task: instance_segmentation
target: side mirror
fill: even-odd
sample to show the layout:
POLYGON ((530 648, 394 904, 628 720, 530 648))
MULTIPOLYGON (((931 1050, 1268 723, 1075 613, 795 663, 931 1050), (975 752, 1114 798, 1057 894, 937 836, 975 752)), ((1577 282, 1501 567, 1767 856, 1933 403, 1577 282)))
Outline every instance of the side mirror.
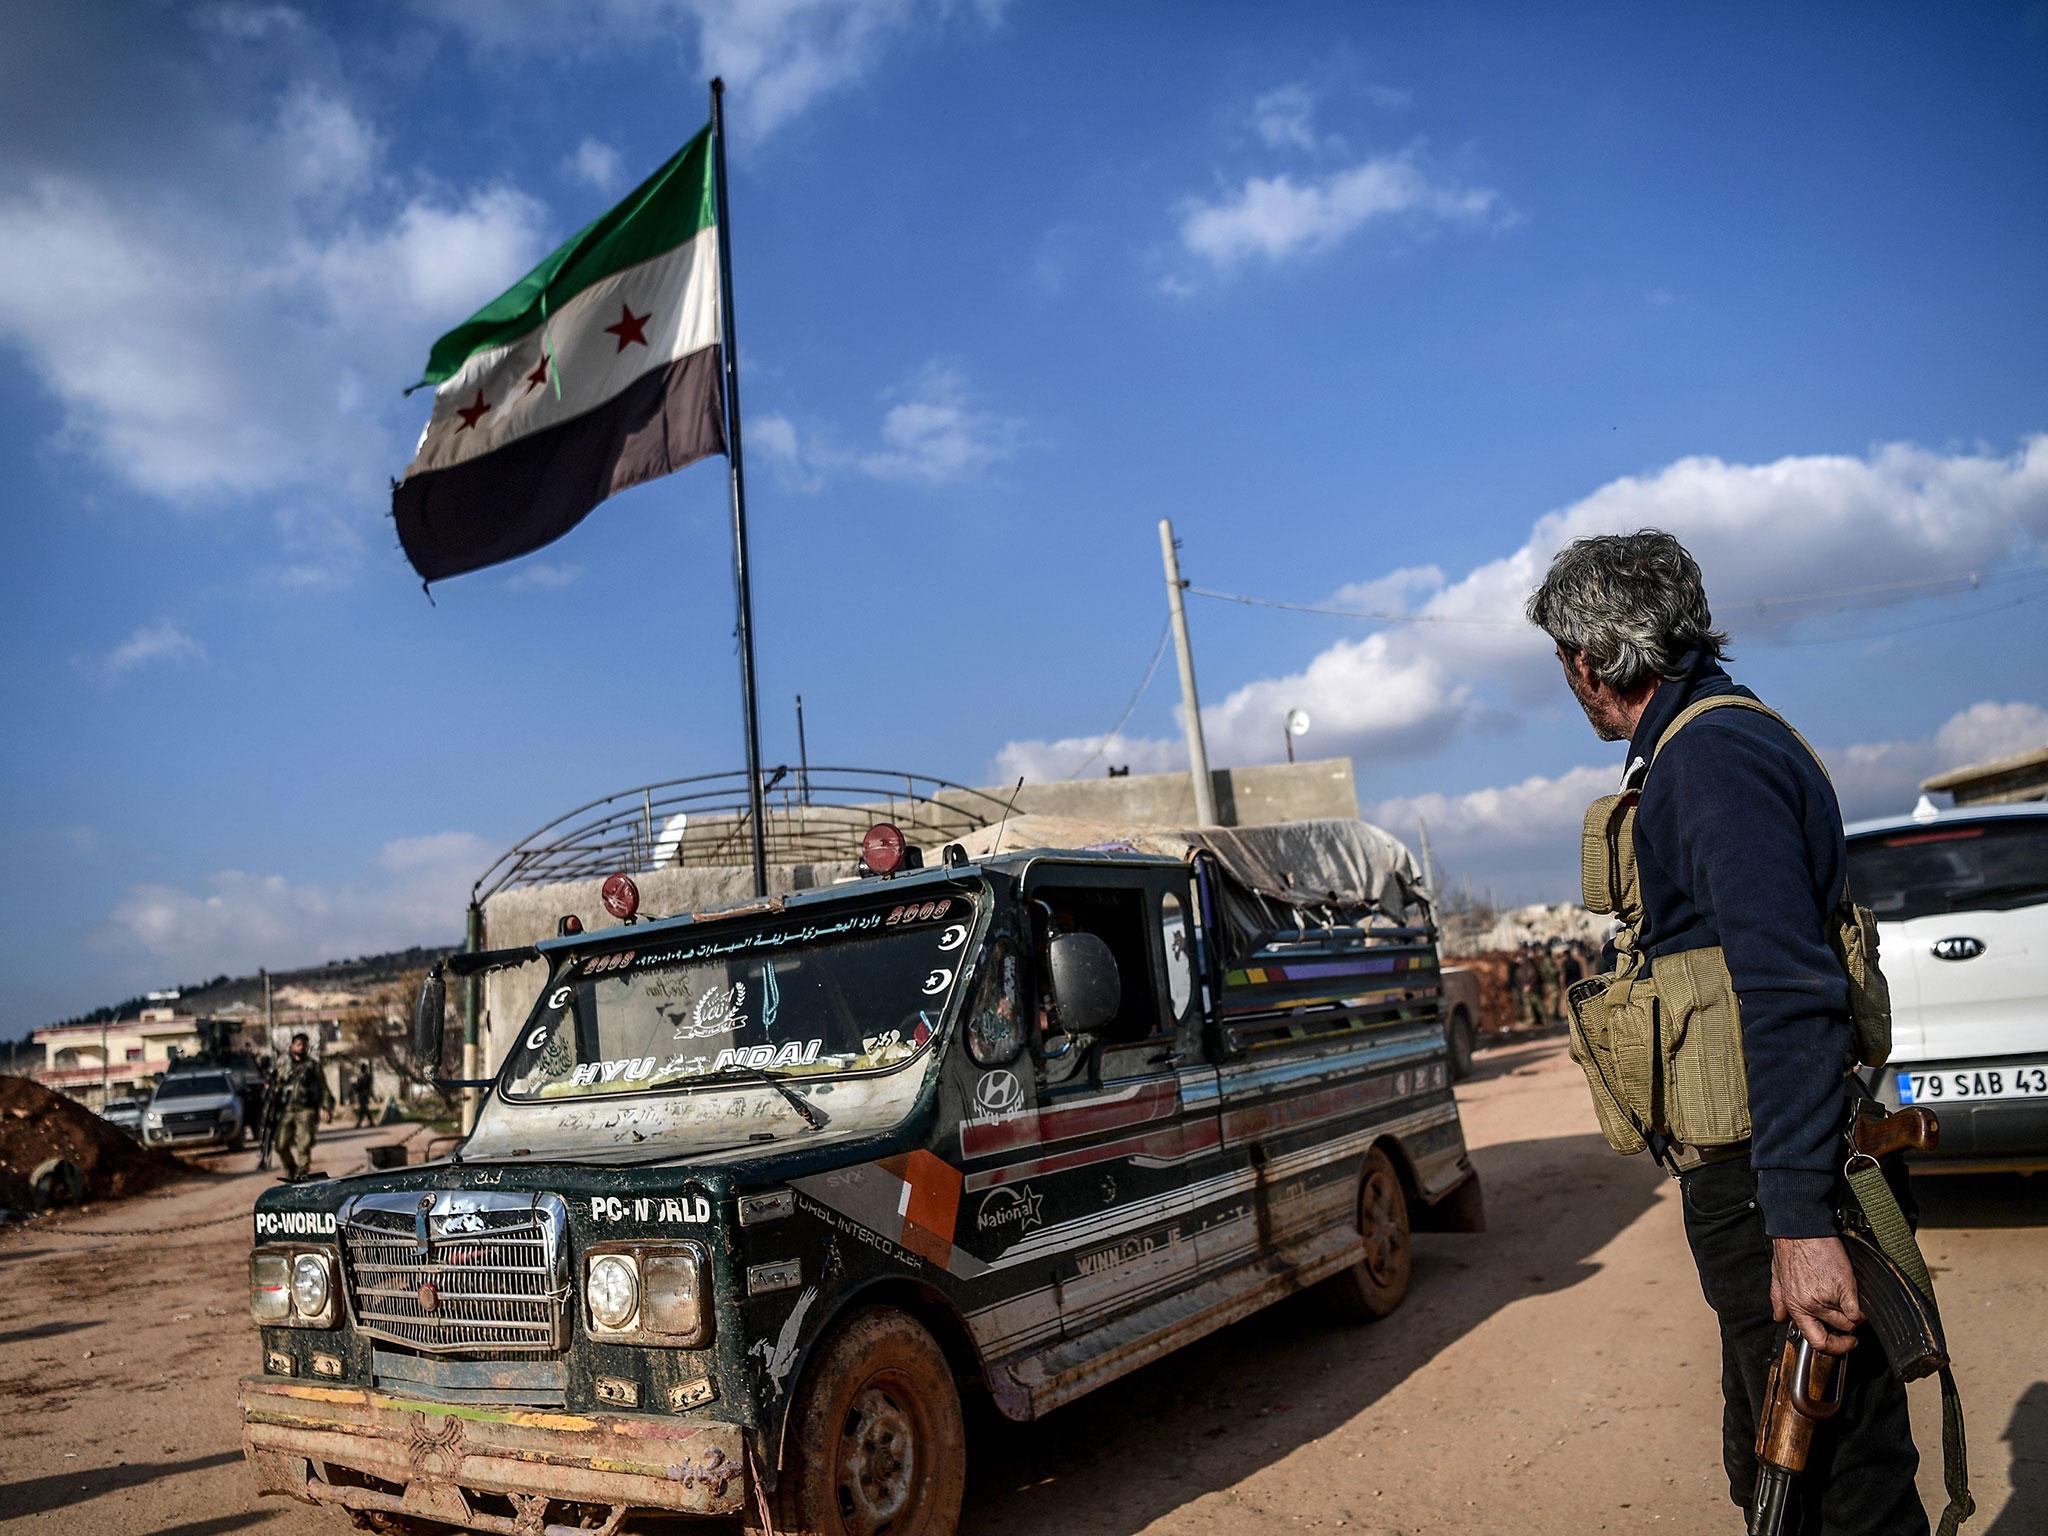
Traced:
POLYGON ((428 972, 423 982, 415 1010, 412 1033, 412 1048, 415 1065, 433 1076, 439 1073, 445 1018, 445 983, 441 964, 436 963, 428 972))
POLYGON ((1121 1006, 1121 981, 1115 958, 1105 941, 1091 932, 1071 932, 1054 935, 1049 947, 1048 969, 1059 1028, 1069 1035, 1095 1031, 1115 1017, 1121 1006))

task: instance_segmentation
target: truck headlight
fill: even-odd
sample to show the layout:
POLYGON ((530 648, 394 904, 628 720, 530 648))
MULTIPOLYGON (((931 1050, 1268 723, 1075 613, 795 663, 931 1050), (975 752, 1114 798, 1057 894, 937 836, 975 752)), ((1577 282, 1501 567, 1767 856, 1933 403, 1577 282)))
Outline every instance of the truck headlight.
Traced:
POLYGON ((688 1243, 610 1245, 586 1258, 585 1293, 591 1335, 602 1340, 695 1349, 709 1343, 712 1320, 705 1293, 706 1256, 700 1244, 688 1243))
POLYGON ((301 1316, 309 1319, 326 1313, 332 1294, 330 1269, 324 1257, 314 1253, 299 1253, 293 1260, 291 1286, 292 1304, 301 1316))
POLYGON ((606 1331, 619 1332, 628 1329, 638 1308, 639 1288, 636 1262, 631 1254, 603 1253, 590 1259, 586 1275, 586 1298, 593 1322, 606 1331))
POLYGON ((258 1322, 277 1323, 289 1318, 292 1305, 289 1258, 284 1252, 260 1250, 253 1251, 250 1260, 250 1300, 252 1315, 258 1322))
POLYGON ((680 1247, 666 1250, 649 1250, 642 1253, 643 1288, 641 1325, 643 1332, 677 1344, 696 1345, 705 1342, 700 1253, 693 1247, 680 1247))
POLYGON ((275 1246, 253 1249, 250 1259, 251 1311, 257 1322, 275 1326, 330 1329, 337 1324, 337 1293, 334 1256, 331 1252, 275 1246))

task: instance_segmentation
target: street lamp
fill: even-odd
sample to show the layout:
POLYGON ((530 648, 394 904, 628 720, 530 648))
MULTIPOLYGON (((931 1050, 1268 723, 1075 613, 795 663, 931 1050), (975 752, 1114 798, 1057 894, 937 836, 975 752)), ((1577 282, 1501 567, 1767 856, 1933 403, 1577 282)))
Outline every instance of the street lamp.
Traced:
POLYGON ((1310 725, 1310 718, 1306 712, 1298 708, 1289 710, 1284 721, 1284 736, 1288 764, 1295 762, 1294 738, 1305 734, 1310 725))

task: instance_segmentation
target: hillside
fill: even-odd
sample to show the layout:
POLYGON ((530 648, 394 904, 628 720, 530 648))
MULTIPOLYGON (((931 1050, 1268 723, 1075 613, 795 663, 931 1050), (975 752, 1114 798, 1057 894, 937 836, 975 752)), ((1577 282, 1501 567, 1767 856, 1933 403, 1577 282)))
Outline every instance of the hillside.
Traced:
MULTIPOLYGON (((437 947, 418 946, 388 953, 327 961, 324 965, 271 972, 272 987, 280 988, 295 986, 322 992, 372 993, 399 980, 407 972, 425 968, 460 943, 437 947)), ((239 1002, 260 1008, 263 1000, 263 979, 260 973, 238 977, 218 976, 206 981, 186 983, 180 989, 179 1011, 204 1016, 239 1002)), ((145 1000, 135 996, 56 1023, 97 1023, 103 1018, 133 1016, 144 1006, 145 1000)))

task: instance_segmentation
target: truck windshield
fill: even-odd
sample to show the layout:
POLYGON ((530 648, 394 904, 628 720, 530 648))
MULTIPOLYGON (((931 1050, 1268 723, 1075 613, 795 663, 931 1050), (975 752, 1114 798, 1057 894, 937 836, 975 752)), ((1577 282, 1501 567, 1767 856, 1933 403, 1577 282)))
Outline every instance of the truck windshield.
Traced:
POLYGON ((646 944, 581 954, 556 970, 507 1062, 503 1092, 515 1099, 618 1095, 767 1071, 790 1076, 837 1074, 893 1067, 918 1053, 939 1029, 965 963, 975 908, 969 897, 949 893, 852 909, 810 912, 751 928, 687 929, 646 944))
POLYGON ((156 1091, 156 1098, 163 1099, 217 1095, 225 1095, 231 1091, 227 1078, 221 1074, 180 1074, 165 1078, 156 1091))

